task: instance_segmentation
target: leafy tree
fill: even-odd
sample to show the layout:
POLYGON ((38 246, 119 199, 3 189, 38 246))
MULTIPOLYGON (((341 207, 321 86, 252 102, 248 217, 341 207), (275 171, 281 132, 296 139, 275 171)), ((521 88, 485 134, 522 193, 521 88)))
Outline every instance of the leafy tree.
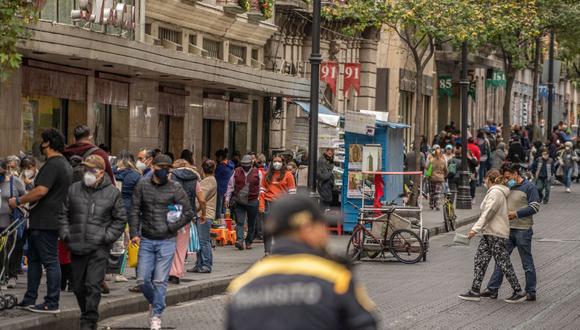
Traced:
POLYGON ((18 68, 21 64, 22 56, 17 49, 19 40, 29 37, 29 32, 26 28, 28 24, 33 23, 36 19, 36 7, 21 0, 0 0, 0 81, 6 80, 9 76, 11 71, 18 68))

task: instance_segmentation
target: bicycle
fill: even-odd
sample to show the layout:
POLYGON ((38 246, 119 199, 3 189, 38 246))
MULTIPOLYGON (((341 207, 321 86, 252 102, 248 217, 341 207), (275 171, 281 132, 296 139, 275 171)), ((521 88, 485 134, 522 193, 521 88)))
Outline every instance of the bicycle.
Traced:
POLYGON ((363 211, 357 206, 351 203, 355 208, 359 210, 360 217, 357 223, 353 229, 351 237, 347 246, 347 256, 353 261, 358 261, 365 257, 373 259, 379 256, 384 257, 387 252, 391 253, 398 261, 407 264, 413 264, 419 262, 421 259, 426 260, 427 246, 415 232, 407 229, 395 229, 391 219, 398 207, 392 205, 388 205, 384 208, 363 211), (380 235, 373 234, 372 224, 377 224, 381 222, 380 235), (366 228, 370 224, 371 230, 366 228))
POLYGON ((454 231, 456 227, 456 223, 457 215, 456 215, 452 197, 453 192, 444 193, 443 204, 443 212, 444 224, 446 232, 454 231))

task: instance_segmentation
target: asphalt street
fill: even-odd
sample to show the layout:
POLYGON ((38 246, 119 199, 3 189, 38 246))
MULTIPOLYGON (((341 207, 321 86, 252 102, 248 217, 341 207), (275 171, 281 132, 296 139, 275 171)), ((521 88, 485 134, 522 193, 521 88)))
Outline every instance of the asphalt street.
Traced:
MULTIPOLYGON (((553 190, 550 204, 544 206, 535 218, 533 248, 538 279, 537 301, 518 304, 508 304, 500 300, 485 299, 478 303, 461 301, 456 296, 469 288, 472 280, 473 257, 478 238, 468 247, 452 245, 453 233, 444 234, 431 238, 431 248, 427 262, 407 266, 396 262, 362 262, 357 269, 358 279, 364 283, 377 306, 377 313, 383 329, 580 329, 580 203, 580 192, 566 194, 560 185, 553 190)), ((227 298, 224 294, 205 299, 186 303, 168 308, 163 318, 164 329, 222 329, 224 325, 224 308, 227 298)), ((118 329, 147 329, 146 313, 142 313, 101 321, 101 328, 118 329)), ((522 285, 525 281, 518 253, 514 252, 512 259, 522 285)), ((500 292, 500 299, 509 296, 511 290, 505 282, 500 292)), ((470 228, 466 226, 458 230, 465 233, 470 228)), ((493 262, 488 270, 486 280, 492 271, 493 262)), ((337 244, 345 244, 345 238, 337 244)), ((580 191, 580 186, 576 185, 576 191, 580 191)))

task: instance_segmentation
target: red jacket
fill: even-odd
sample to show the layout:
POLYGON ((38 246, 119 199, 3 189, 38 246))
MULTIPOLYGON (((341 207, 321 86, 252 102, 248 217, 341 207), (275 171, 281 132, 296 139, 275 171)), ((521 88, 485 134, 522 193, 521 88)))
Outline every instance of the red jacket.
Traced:
POLYGON ((472 143, 468 143, 468 149, 477 160, 479 164, 479 162, 481 157, 481 152, 479 148, 476 144, 472 143))
MULTIPOLYGON (((76 143, 72 144, 65 148, 63 155, 68 158, 76 155, 82 157, 87 151, 96 146, 90 143, 76 143)), ((103 150, 99 148, 91 154, 99 155, 104 159, 105 163, 105 170, 109 176, 114 186, 115 183, 115 179, 109 159, 109 155, 103 150)))

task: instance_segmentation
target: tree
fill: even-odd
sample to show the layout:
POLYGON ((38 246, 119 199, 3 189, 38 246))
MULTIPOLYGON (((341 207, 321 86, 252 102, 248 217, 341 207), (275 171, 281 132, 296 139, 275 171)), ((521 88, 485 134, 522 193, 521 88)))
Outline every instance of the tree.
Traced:
POLYGON ((27 25, 33 23, 37 17, 37 7, 22 0, 0 0, 0 81, 6 80, 9 76, 12 70, 16 69, 21 65, 22 57, 17 48, 19 40, 23 39, 28 37, 30 33, 27 29, 27 25))

